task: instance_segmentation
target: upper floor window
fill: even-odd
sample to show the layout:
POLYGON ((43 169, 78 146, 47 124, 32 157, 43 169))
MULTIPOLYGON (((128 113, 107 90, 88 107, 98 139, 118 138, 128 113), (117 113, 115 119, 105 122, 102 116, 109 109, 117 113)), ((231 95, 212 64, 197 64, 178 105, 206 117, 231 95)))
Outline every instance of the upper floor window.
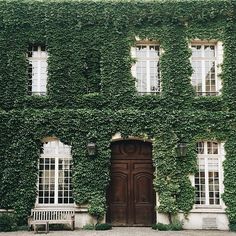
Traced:
POLYGON ((219 43, 204 43, 198 42, 200 43, 192 43, 191 46, 192 52, 191 63, 193 68, 192 83, 195 89, 198 96, 213 96, 218 95, 221 87, 221 84, 218 76, 220 72, 220 68, 219 66, 222 62, 223 51, 222 48, 222 43, 218 42, 219 43))
POLYGON ((28 49, 28 63, 29 61, 28 70, 28 94, 31 95, 46 95, 47 77, 47 62, 48 54, 46 50, 45 46, 31 45, 28 49))
POLYGON ((154 43, 142 44, 141 43, 136 45, 136 47, 132 48, 132 55, 136 60, 136 62, 132 69, 132 73, 133 75, 136 79, 136 86, 138 93, 143 94, 152 94, 159 93, 160 91, 160 72, 159 63, 160 51, 160 47, 158 44, 154 43))
POLYGON ((43 144, 43 152, 40 157, 39 164, 39 172, 38 189, 38 193, 37 204, 72 204, 74 203, 72 195, 72 183, 71 172, 72 164, 71 147, 62 143, 58 140, 55 139, 50 141, 43 144))
POLYGON ((195 175, 195 204, 204 206, 205 205, 210 205, 212 206, 221 204, 221 200, 220 195, 223 191, 223 182, 222 178, 223 178, 222 164, 224 153, 223 144, 217 142, 209 141, 202 141, 197 143, 198 171, 195 175))

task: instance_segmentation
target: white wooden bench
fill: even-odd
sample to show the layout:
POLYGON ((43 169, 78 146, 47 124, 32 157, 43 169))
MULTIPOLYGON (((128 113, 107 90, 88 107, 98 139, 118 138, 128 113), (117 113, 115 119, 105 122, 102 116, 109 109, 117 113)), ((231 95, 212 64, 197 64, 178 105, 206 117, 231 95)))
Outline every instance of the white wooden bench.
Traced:
POLYGON ((75 218, 75 210, 73 209, 54 209, 48 208, 40 209, 42 208, 38 209, 33 209, 32 208, 30 217, 28 219, 28 225, 30 229, 32 225, 35 233, 38 232, 38 226, 40 225, 44 225, 45 227, 45 232, 48 233, 49 231, 49 225, 52 224, 68 224, 70 225, 72 230, 74 230, 75 218))

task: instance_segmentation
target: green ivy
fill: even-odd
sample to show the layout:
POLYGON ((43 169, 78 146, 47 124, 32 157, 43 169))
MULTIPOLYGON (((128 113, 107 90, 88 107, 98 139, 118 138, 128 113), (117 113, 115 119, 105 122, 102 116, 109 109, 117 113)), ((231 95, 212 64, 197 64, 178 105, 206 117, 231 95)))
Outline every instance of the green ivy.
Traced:
POLYGON ((1 131, 0 156, 0 208, 14 208, 21 223, 35 203, 37 188, 38 159, 40 155, 41 139, 48 136, 55 136, 63 142, 72 146, 73 166, 73 193, 76 204, 89 204, 88 212, 99 219, 106 213, 106 192, 110 178, 110 142, 112 135, 119 131, 124 138, 131 136, 153 139, 153 160, 156 169, 154 183, 155 189, 159 196, 160 204, 158 211, 172 216, 181 211, 187 215, 194 203, 194 190, 187 176, 196 172, 196 154, 194 150, 197 140, 206 139, 215 139, 226 141, 226 160, 224 164, 224 180, 225 190, 224 197, 230 222, 236 222, 235 175, 234 165, 235 147, 235 135, 236 69, 236 36, 235 1, 221 0, 190 1, 184 0, 168 1, 34 1, 0 0, 0 127, 1 131), (194 38, 222 40, 224 44, 224 62, 221 76, 223 83, 222 95, 215 97, 196 97, 190 79, 192 70, 189 59, 191 54, 187 44, 194 38), (160 95, 140 96, 136 94, 135 81, 131 74, 132 59, 130 55, 130 48, 135 45, 135 36, 159 42, 164 51, 160 60, 162 87, 160 95), (45 44, 49 53, 48 68, 48 94, 44 97, 27 95, 27 65, 26 52, 29 44, 45 44), (183 137, 189 142, 189 149, 187 157, 182 159, 175 157, 175 143, 183 137), (86 143, 92 140, 96 141, 98 148, 97 157, 92 159, 86 155, 86 143))

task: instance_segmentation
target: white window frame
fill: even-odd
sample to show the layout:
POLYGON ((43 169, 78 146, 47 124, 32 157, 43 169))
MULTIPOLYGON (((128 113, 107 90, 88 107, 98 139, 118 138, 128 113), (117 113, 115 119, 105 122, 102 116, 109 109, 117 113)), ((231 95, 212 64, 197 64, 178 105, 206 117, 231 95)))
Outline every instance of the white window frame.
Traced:
POLYGON ((48 54, 46 49, 45 46, 39 45, 31 45, 30 44, 29 49, 27 56, 28 62, 28 94, 31 95, 36 95, 45 96, 47 92, 46 85, 47 87, 47 69, 48 65, 47 62, 48 58, 48 54), (44 63, 45 67, 42 67, 44 63), (37 48, 37 50, 34 49, 37 48), (45 50, 42 49, 45 48, 45 50), (45 77, 45 79, 42 78, 45 77))
POLYGON ((136 45, 135 46, 131 48, 131 56, 136 62, 135 64, 133 64, 131 69, 132 75, 135 79, 135 85, 137 89, 138 94, 142 95, 149 94, 159 94, 161 90, 161 75, 159 67, 157 70, 158 76, 158 81, 159 85, 157 89, 158 90, 152 90, 151 87, 151 77, 150 70, 151 66, 149 62, 154 61, 158 63, 160 62, 160 57, 163 52, 159 42, 146 40, 144 41, 137 41, 136 45), (141 88, 142 89, 138 88, 137 74, 137 62, 139 62, 139 61, 146 62, 146 89, 145 91, 141 88), (149 46, 158 46, 159 48, 159 54, 156 58, 150 57, 149 56, 150 50, 147 50, 147 56, 146 56, 142 58, 137 58, 136 49, 137 46, 145 46, 149 48, 151 47, 149 46))
MULTIPOLYGON (((55 183, 54 192, 54 203, 39 203, 39 193, 37 197, 35 205, 37 207, 70 207, 75 206, 75 203, 58 203, 59 182, 59 160, 63 159, 64 160, 68 160, 72 161, 72 157, 71 152, 71 147, 67 145, 64 144, 59 140, 55 138, 46 138, 48 139, 44 139, 43 144, 47 144, 53 141, 55 145, 53 147, 52 152, 44 153, 44 152, 40 155, 40 159, 50 158, 55 160, 55 174, 54 179, 55 177, 54 185, 55 183), (63 151, 64 148, 64 153, 63 151)), ((38 179, 37 188, 39 190, 40 181, 38 175, 38 179)), ((73 161, 71 165, 72 168, 73 163, 73 161)), ((70 191, 73 191, 72 187, 70 191)), ((71 171, 70 169, 70 173, 71 175, 71 171)), ((39 170, 40 172, 40 167, 39 170)))
MULTIPOLYGON (((199 96, 215 96, 220 95, 220 91, 222 87, 222 84, 220 78, 220 74, 222 70, 221 65, 223 62, 223 43, 220 41, 213 41, 215 40, 208 41, 204 41, 196 39, 189 44, 190 49, 192 50, 192 46, 200 46, 202 47, 201 52, 201 56, 199 57, 195 57, 191 56, 191 65, 193 61, 200 61, 201 63, 201 77, 200 79, 202 83, 202 91, 196 91, 198 97, 199 96), (216 90, 212 92, 208 92, 206 91, 206 87, 205 68, 206 70, 205 62, 207 61, 214 61, 215 63, 215 86, 216 90), (204 46, 214 46, 215 48, 215 57, 204 57, 204 46)), ((194 71, 193 64, 192 66, 192 67, 194 71)))
MULTIPOLYGON (((224 192, 223 177, 223 162, 225 158, 224 143, 219 142, 210 140, 202 141, 204 140, 198 142, 204 142, 204 153, 202 154, 197 154, 197 160, 201 159, 200 158, 204 159, 205 171, 205 195, 206 201, 205 199, 205 204, 194 204, 194 209, 202 208, 211 209, 217 209, 219 208, 224 209, 225 207, 224 203, 221 197, 222 193, 224 192), (219 183, 219 204, 210 204, 209 201, 209 179, 208 172, 209 174, 208 167, 208 162, 209 158, 217 158, 218 162, 219 183), (214 142, 218 143, 218 154, 207 154, 207 142, 214 142)), ((195 187, 195 176, 191 176, 191 181, 194 187, 195 187)), ((199 171, 199 163, 198 166, 198 170, 197 174, 199 171)))

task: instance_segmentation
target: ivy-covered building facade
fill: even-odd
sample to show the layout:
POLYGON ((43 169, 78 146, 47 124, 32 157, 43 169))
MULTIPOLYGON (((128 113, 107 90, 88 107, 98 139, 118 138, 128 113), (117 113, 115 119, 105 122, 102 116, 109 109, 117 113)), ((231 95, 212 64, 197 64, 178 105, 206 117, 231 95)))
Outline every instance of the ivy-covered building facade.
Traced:
POLYGON ((129 226, 148 226, 158 222, 167 223, 176 219, 183 220, 185 229, 218 229, 223 230, 236 223, 236 121, 236 36, 235 1, 221 0, 211 1, 44 1, 16 1, 0 0, 0 138, 0 212, 13 210, 20 224, 25 222, 32 209, 76 209, 75 221, 76 227, 102 220, 116 225, 129 226), (176 155, 176 146, 180 143, 187 144, 187 156, 176 155))

